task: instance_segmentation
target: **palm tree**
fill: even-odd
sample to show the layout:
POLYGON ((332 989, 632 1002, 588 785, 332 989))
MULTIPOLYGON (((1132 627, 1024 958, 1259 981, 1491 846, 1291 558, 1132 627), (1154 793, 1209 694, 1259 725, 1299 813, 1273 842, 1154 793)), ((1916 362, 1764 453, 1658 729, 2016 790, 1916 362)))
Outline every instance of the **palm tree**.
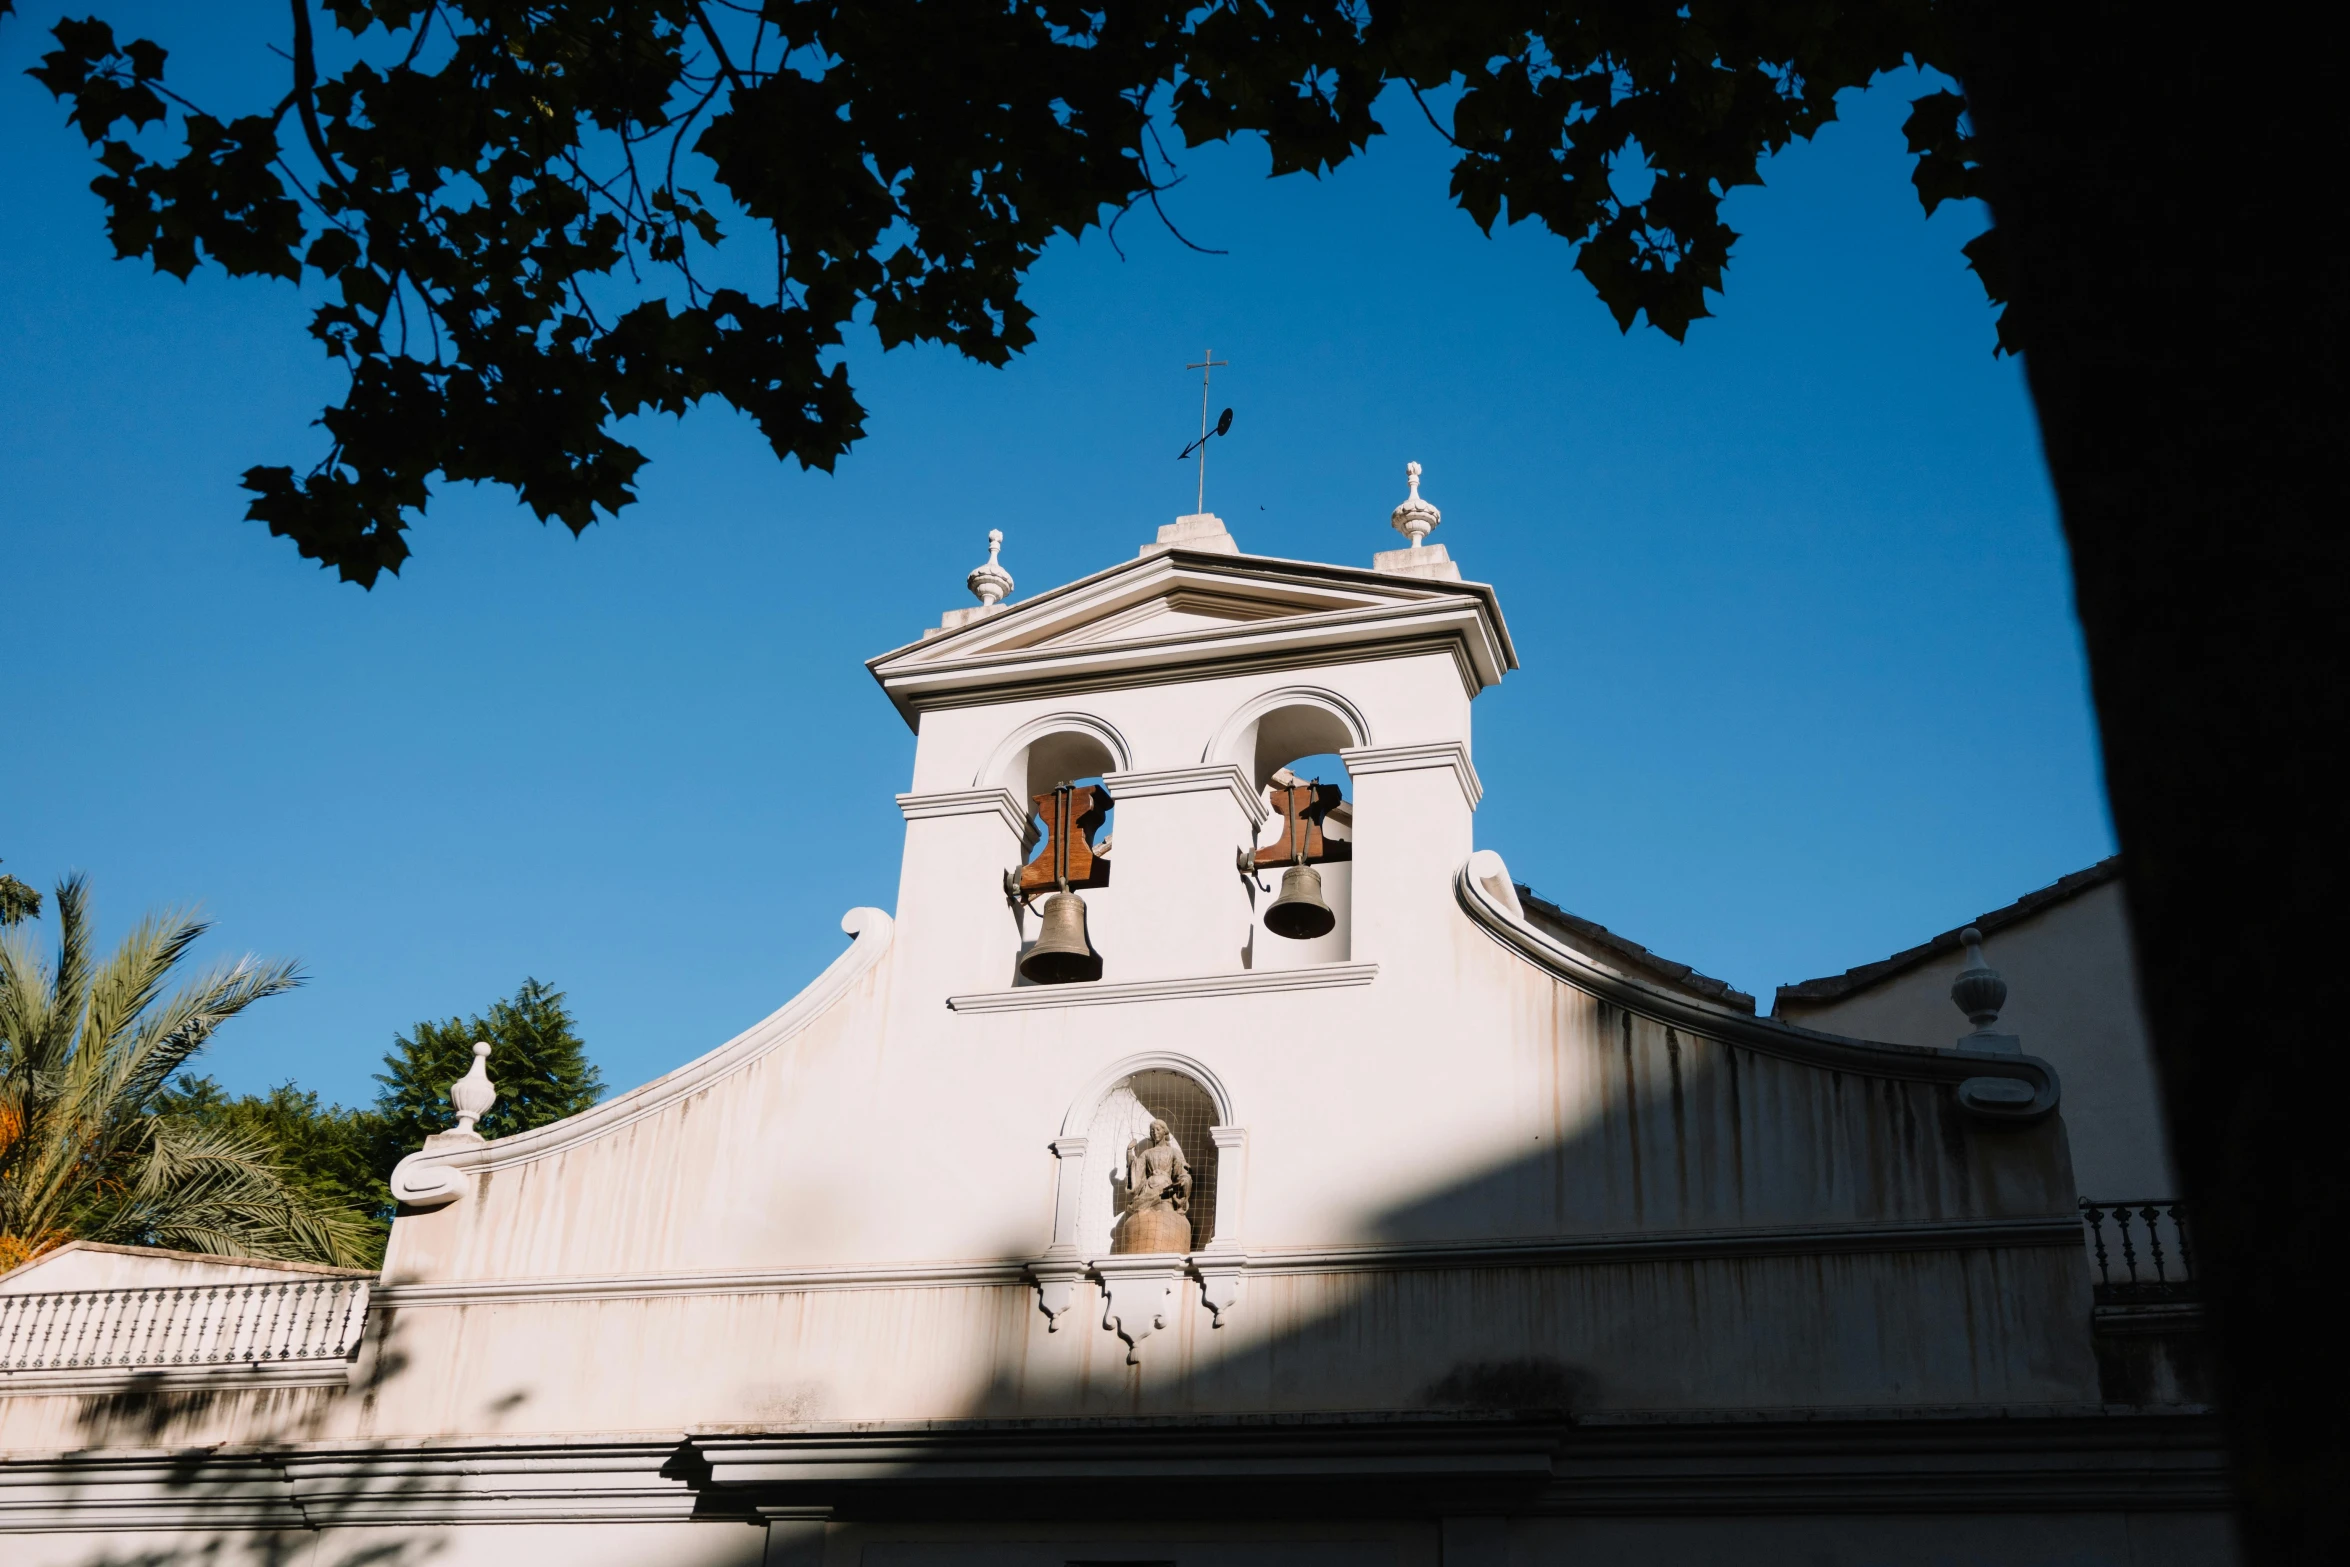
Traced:
POLYGON ((0 939, 0 1272, 72 1239, 155 1245, 211 1254, 354 1264, 365 1252, 363 1228, 354 1218, 312 1207, 287 1183, 267 1144, 239 1134, 197 1126, 158 1113, 168 1083, 224 1022, 257 1001, 300 984, 296 964, 245 957, 198 976, 164 1000, 163 985, 208 925, 183 912, 144 918, 104 963, 96 963, 84 881, 77 875, 57 886, 58 946, 54 968, 40 962, 20 934, 0 939))
POLYGON ((13 876, 0 873, 0 928, 14 926, 29 918, 37 918, 41 911, 42 900, 39 893, 13 876))

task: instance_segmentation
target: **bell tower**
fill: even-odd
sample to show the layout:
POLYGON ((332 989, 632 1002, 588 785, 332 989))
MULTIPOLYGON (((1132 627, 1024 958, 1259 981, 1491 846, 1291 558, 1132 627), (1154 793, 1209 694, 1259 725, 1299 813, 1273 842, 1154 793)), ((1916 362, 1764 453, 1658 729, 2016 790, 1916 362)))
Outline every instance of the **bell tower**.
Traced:
POLYGON ((1444 546, 1427 541, 1442 514, 1421 496, 1417 462, 1389 523, 1408 543, 1375 554, 1368 569, 1247 555, 1215 515, 1179 517, 1130 560, 1015 602, 1000 531, 968 581, 978 604, 950 612, 920 639, 868 664, 918 736, 912 788, 898 799, 908 825, 897 916, 908 982, 933 1003, 1047 984, 1111 987, 1189 982, 1236 984, 1278 973, 1299 984, 1332 967, 1410 964, 1451 907, 1450 880, 1473 849, 1473 814, 1481 791, 1473 764, 1471 702, 1517 664, 1493 589, 1464 579, 1444 546), (1289 764, 1334 755, 1344 777, 1307 778, 1289 764))

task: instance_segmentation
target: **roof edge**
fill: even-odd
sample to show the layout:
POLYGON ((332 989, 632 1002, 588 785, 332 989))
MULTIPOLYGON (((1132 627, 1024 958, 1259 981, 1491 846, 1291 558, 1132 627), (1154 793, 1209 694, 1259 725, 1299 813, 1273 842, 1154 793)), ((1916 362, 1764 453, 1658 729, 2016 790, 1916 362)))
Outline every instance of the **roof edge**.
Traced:
POLYGON ((71 1252, 86 1252, 233 1267, 248 1267, 318 1276, 373 1279, 377 1270, 341 1267, 295 1260, 191 1252, 173 1249, 91 1241, 77 1238, 42 1252, 0 1275, 0 1284, 45 1265, 71 1252))
POLYGON ((1456 900, 1471 922, 1527 962, 1586 994, 1659 1022, 1771 1056, 1828 1070, 1952 1085, 1960 1108, 1979 1121, 2014 1126, 2033 1124, 2056 1110, 2062 1094, 2055 1066, 2040 1057, 1908 1045, 1850 1037, 1747 1014, 1606 966, 1531 923, 1515 904, 1515 888, 1498 853, 1478 849, 1454 876, 1456 900))
POLYGON ((1552 933, 1601 947, 1605 953, 1641 971, 1656 982, 1750 1014, 1756 1012, 1756 998, 1689 965, 1667 959, 1593 921, 1577 916, 1534 893, 1530 887, 1517 883, 1516 890, 1529 922, 1539 927, 1556 927, 1552 933))
POLYGON ((467 1176, 541 1158, 612 1133, 735 1074, 787 1043, 826 1013, 890 951, 894 936, 893 916, 876 907, 858 906, 844 914, 840 928, 852 938, 850 945, 786 1004, 724 1043, 664 1075, 568 1117, 501 1138, 439 1144, 408 1153, 395 1167, 388 1182, 393 1196, 404 1208, 431 1209, 459 1200, 470 1189, 467 1176))
POLYGON ((1839 1000, 1905 973, 1939 956, 1961 949, 1960 933, 1971 926, 1986 937, 2122 877, 2121 855, 2116 854, 1943 932, 1925 942, 1875 962, 1854 967, 1841 973, 1779 986, 1775 994, 1773 1016, 1787 1002, 1826 1002, 1839 1000))

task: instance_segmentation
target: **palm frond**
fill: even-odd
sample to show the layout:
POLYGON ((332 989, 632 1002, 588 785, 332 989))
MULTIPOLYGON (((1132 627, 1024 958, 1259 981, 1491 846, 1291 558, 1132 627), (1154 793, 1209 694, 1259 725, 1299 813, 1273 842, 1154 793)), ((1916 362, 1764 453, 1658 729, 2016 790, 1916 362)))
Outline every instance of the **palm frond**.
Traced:
POLYGON ((104 1211, 89 1217, 113 1236, 222 1255, 244 1255, 354 1265, 366 1254, 367 1228, 356 1216, 318 1210, 288 1185, 267 1144, 247 1135, 160 1121, 155 1126, 135 1178, 104 1211))
POLYGON ((0 938, 0 1071, 14 1072, 44 1032, 50 1008, 50 974, 33 951, 30 941, 21 934, 12 932, 0 938))
POLYGON ((66 1234, 97 1240, 168 1245, 221 1254, 356 1263, 368 1253, 373 1233, 360 1215, 317 1205, 291 1185, 269 1142, 177 1122, 156 1112, 171 1079, 229 1018, 302 982, 296 964, 248 957, 217 966, 165 997, 166 985, 208 926, 189 912, 167 911, 141 921, 102 964, 95 964, 86 884, 70 876, 57 887, 58 941, 55 968, 43 966, 28 944, 12 936, 0 941, 0 1241, 13 1246, 66 1234))
POLYGON ((210 925, 179 910, 147 915, 137 923, 108 958, 92 972, 78 1048, 83 1053, 101 1056, 112 1053, 120 1036, 154 1004, 175 967, 210 925))
POLYGON ((109 1062, 115 1093, 145 1108, 173 1074, 210 1039, 220 1025, 260 1000, 298 987, 305 979, 294 960, 264 961, 249 955, 219 966, 182 988, 153 1016, 142 1018, 109 1062))
POLYGON ((57 886, 58 958, 49 987, 50 1013, 44 1025, 44 1048, 57 1057, 70 1050, 78 1029, 90 978, 92 936, 86 879, 78 873, 65 877, 57 886))

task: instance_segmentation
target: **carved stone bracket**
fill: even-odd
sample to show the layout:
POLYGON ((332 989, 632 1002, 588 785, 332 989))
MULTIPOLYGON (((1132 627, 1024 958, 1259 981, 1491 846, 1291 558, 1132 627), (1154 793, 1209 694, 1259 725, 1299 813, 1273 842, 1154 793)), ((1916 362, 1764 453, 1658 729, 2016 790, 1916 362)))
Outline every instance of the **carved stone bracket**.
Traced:
POLYGON ((1236 1250, 1220 1255, 1212 1250, 1197 1254, 1192 1258, 1193 1270, 1201 1282, 1203 1301, 1212 1314, 1212 1326, 1218 1328, 1225 1325, 1226 1316, 1238 1302, 1245 1282, 1245 1257, 1236 1250))
POLYGON ((1207 1250, 1187 1257, 1175 1254, 1120 1256, 1091 1262, 1055 1247, 1026 1265, 1051 1331, 1057 1332, 1064 1318, 1077 1303, 1080 1286, 1090 1277, 1101 1281, 1104 1299, 1104 1329, 1118 1334, 1129 1346, 1129 1363, 1135 1363, 1134 1348, 1153 1332, 1169 1326, 1187 1276, 1200 1280, 1202 1302, 1211 1313, 1211 1328, 1223 1327, 1243 1292, 1248 1261, 1239 1248, 1207 1250))
POLYGON ((1088 1264, 1071 1251, 1058 1255, 1049 1249, 1046 1255, 1030 1263, 1028 1269, 1038 1289, 1041 1308, 1048 1317, 1048 1331, 1057 1331, 1062 1317, 1074 1306, 1077 1287, 1089 1273, 1088 1264))
POLYGON ((1176 1309, 1176 1294, 1184 1275, 1185 1259, 1179 1254, 1148 1254, 1100 1259, 1093 1265, 1104 1292, 1104 1328, 1117 1334, 1128 1346, 1127 1364, 1137 1364, 1140 1343, 1157 1330, 1169 1326, 1176 1309))

